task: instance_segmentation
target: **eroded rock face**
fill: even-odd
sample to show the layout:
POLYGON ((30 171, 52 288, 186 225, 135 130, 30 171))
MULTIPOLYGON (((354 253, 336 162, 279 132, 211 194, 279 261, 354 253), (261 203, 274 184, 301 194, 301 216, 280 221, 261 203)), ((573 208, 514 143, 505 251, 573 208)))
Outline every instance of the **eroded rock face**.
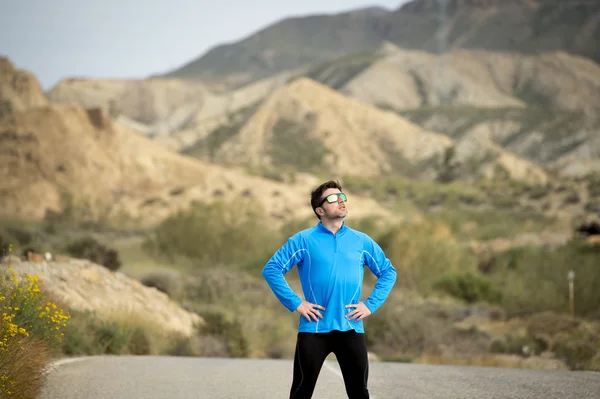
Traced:
POLYGON ((40 83, 34 75, 27 71, 16 69, 12 62, 7 57, 0 57, 0 118, 4 115, 8 114, 12 112, 29 108, 43 106, 47 104, 47 100, 42 90, 40 83))
MULTIPOLYGON (((26 274, 38 276, 44 289, 50 296, 71 309, 78 311, 93 311, 100 317, 113 317, 119 314, 125 314, 148 322, 163 328, 165 332, 179 333, 186 336, 191 336, 194 332, 194 326, 198 323, 203 323, 203 319, 198 315, 184 309, 165 294, 154 288, 148 287, 120 272, 114 272, 104 267, 87 260, 68 258, 60 258, 55 261, 23 262, 12 260, 10 265, 14 271, 22 276, 26 274)), ((0 265, 0 269, 6 269, 9 265, 6 261, 0 265)))

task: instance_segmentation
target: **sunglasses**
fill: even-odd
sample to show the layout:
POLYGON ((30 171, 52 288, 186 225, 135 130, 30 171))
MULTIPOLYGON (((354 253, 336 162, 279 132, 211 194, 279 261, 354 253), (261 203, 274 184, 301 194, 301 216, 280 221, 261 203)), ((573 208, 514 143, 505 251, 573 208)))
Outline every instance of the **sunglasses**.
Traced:
POLYGON ((326 201, 329 203, 333 203, 337 202, 341 197, 343 200, 343 201, 347 201, 347 197, 346 194, 342 193, 334 193, 336 194, 331 194, 327 196, 320 202, 318 206, 320 206, 326 201))

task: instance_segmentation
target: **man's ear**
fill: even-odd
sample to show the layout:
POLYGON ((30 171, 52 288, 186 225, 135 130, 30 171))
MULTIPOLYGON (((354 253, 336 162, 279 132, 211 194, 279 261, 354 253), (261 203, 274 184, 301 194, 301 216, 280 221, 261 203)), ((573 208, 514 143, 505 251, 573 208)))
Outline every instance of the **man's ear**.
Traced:
POLYGON ((324 210, 320 207, 319 207, 315 210, 320 216, 324 216, 325 214, 324 210))

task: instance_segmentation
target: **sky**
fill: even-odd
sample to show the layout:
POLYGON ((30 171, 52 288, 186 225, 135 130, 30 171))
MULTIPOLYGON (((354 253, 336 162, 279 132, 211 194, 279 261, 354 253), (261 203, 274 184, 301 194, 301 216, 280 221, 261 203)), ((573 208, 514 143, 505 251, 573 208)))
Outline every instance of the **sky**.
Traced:
POLYGON ((326 13, 334 13, 372 6, 380 6, 393 11, 408 0, 224 0, 220 1, 194 0, 113 0, 93 1, 71 0, 0 0, 0 56, 8 57, 18 69, 26 69, 36 76, 46 91, 62 79, 72 77, 117 78, 141 78, 170 71, 200 56, 214 46, 237 41, 271 24, 287 17, 326 13))

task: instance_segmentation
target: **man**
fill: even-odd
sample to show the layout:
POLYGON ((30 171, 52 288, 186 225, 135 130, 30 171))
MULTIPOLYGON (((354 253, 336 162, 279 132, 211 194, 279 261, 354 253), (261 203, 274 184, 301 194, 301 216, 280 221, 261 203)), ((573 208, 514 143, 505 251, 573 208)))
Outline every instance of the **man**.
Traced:
POLYGON ((311 206, 319 221, 315 226, 295 234, 279 249, 265 265, 262 274, 275 295, 288 310, 298 312, 300 316, 293 370, 293 378, 289 399, 311 398, 324 360, 330 353, 334 353, 342 371, 348 398, 369 398, 368 383, 368 361, 363 320, 377 310, 387 298, 396 280, 396 271, 378 244, 367 235, 346 226, 344 220, 348 212, 346 204, 347 198, 338 182, 329 180, 316 188, 311 195, 311 206), (365 265, 377 276, 378 280, 371 294, 364 302, 360 301, 365 265), (284 277, 296 264, 305 300, 292 291, 284 277))

